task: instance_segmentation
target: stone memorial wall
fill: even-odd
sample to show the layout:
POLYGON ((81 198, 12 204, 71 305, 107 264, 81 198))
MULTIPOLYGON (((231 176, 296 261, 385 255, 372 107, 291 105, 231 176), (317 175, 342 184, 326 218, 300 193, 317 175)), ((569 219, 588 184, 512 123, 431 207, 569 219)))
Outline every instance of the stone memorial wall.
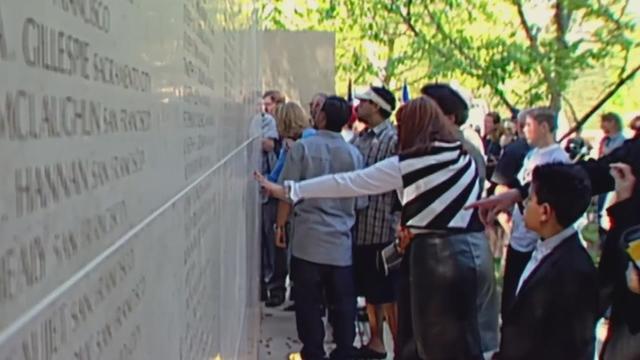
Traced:
POLYGON ((345 96, 347 89, 335 89, 335 34, 331 32, 311 31, 279 31, 261 31, 261 78, 264 89, 277 89, 285 93, 288 99, 298 102, 306 108, 312 97, 319 92, 330 94, 336 93, 345 96))
POLYGON ((259 126, 253 118, 258 88, 258 39, 251 16, 252 2, 201 0, 0 0, 0 360, 178 359, 238 359, 255 357, 258 269, 257 240, 259 203, 256 185, 247 177, 259 162, 259 126))

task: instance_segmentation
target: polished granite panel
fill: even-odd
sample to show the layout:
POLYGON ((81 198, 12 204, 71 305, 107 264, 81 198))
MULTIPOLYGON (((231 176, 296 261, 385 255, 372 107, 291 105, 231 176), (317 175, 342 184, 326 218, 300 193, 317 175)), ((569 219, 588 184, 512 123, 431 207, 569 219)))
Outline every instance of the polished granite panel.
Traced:
POLYGON ((0 0, 0 221, 0 359, 168 359, 255 358, 257 307, 257 188, 247 175, 259 164, 259 126, 253 116, 257 99, 259 52, 251 1, 177 0, 27 0, 15 1, 0 0))

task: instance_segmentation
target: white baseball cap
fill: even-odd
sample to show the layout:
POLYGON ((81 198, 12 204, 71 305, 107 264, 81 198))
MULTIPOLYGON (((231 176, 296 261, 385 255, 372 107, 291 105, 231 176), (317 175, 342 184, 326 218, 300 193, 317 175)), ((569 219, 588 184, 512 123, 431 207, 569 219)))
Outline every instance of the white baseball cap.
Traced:
POLYGON ((370 88, 366 91, 366 92, 358 94, 355 95, 355 98, 359 100, 367 100, 371 101, 375 103, 383 109, 390 113, 394 112, 390 104, 388 103, 381 97, 377 94, 370 88))

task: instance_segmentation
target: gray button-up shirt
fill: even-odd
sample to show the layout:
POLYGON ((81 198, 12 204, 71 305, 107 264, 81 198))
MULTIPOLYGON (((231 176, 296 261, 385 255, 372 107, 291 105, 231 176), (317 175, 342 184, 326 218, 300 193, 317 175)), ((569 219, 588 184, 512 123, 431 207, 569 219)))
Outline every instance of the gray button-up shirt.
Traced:
MULTIPOLYGON (((351 230, 355 222, 356 198, 327 198, 323 199, 306 199, 295 205, 291 219, 291 247, 292 255, 311 262, 339 266, 348 266, 352 264, 352 245, 351 230)), ((292 180, 297 181, 314 178, 323 175, 357 170, 363 167, 363 160, 359 151, 353 146, 344 141, 340 133, 320 130, 316 136, 299 140, 289 151, 279 181, 292 180)))

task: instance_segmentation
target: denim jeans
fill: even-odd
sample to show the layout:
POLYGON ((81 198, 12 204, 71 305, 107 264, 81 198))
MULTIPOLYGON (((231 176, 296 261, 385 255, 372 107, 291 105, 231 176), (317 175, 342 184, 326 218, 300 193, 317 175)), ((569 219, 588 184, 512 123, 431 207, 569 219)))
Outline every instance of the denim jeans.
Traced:
POLYGON ((262 204, 261 215, 261 282, 263 285, 269 283, 274 273, 275 251, 275 232, 273 226, 275 222, 277 209, 277 199, 269 199, 266 203, 262 204))
POLYGON ((356 300, 352 266, 335 266, 310 262, 293 256, 291 260, 291 275, 294 282, 296 323, 298 336, 303 346, 301 352, 302 358, 306 360, 317 360, 325 358, 324 343, 324 325, 322 319, 324 312, 323 296, 326 297, 330 314, 336 348, 331 354, 331 358, 340 360, 350 358, 355 337, 356 300))

